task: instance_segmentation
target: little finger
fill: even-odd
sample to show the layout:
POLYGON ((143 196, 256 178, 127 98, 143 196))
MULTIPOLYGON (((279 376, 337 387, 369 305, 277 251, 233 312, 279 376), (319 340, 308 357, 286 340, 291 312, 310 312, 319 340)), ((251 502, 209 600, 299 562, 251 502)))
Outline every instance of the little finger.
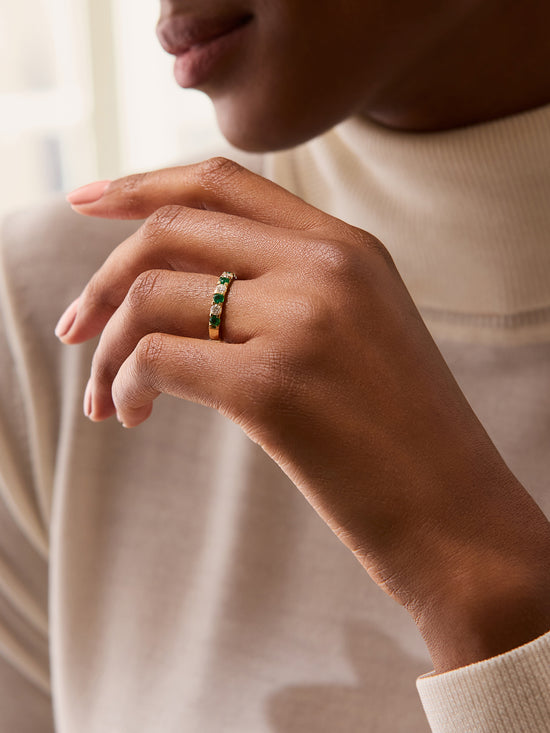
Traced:
POLYGON ((242 413, 242 407, 250 397, 247 393, 249 381, 247 377, 250 366, 247 361, 247 355, 250 351, 249 344, 230 344, 194 339, 161 333, 152 333, 141 339, 134 350, 121 366, 113 383, 112 392, 118 419, 126 427, 135 427, 148 418, 152 410, 152 402, 159 394, 164 393, 214 408, 229 417, 242 413))

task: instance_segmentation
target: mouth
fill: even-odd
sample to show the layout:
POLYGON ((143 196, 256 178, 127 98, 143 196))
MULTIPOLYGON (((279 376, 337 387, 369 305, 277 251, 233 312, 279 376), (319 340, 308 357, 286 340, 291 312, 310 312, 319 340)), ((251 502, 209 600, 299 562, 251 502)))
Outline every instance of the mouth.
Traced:
POLYGON ((227 17, 206 18, 181 15, 176 15, 161 19, 157 25, 157 36, 165 51, 175 56, 180 56, 186 53, 194 47, 209 43, 236 30, 249 23, 253 17, 251 12, 227 17))

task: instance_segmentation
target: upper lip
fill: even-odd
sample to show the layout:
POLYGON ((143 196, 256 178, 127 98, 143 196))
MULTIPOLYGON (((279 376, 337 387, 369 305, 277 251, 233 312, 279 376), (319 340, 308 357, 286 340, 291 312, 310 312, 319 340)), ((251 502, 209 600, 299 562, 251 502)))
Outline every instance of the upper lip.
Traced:
POLYGON ((202 17, 182 15, 178 14, 159 19, 156 30, 158 38, 164 50, 171 54, 178 56, 189 50, 192 46, 212 40, 217 37, 225 34, 248 21, 252 17, 250 13, 242 13, 228 17, 206 18, 202 17))

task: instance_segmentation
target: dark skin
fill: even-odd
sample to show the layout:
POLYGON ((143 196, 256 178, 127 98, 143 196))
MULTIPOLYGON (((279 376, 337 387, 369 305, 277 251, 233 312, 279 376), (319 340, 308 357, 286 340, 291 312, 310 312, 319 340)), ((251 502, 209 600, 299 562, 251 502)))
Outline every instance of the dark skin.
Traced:
MULTIPOLYGON (((245 2, 200 2, 200 13, 251 11, 255 17, 241 48, 228 60, 227 71, 199 87, 213 100, 221 132, 238 148, 261 151, 291 147, 317 135, 351 115, 360 114, 388 127, 412 131, 437 131, 473 124, 524 111, 550 102, 550 45, 546 34, 550 23, 550 5, 534 0, 519 3, 509 0, 341 0, 249 0, 245 2)), ((161 0, 160 24, 172 14, 193 14, 193 4, 171 0, 161 0)))
MULTIPOLYGON (((115 415, 130 428, 149 418, 155 396, 163 392, 213 407, 233 420, 274 459, 381 588, 409 611, 426 642, 437 673, 501 654, 550 630, 550 524, 505 463, 457 386, 417 311, 384 244, 370 234, 323 213, 274 184, 222 159, 93 185, 70 199, 81 214, 110 218, 148 218, 144 226, 115 250, 63 317, 58 336, 71 345, 101 334, 85 396, 85 413, 94 421, 115 415), (220 272, 229 262, 239 275, 224 311, 226 344, 209 342, 203 322, 220 272), (355 329, 348 314, 362 312, 368 302, 369 319, 355 329)), ((196 14, 253 12, 255 18, 222 70, 201 87, 213 100, 222 132, 238 148, 271 151, 304 142, 354 113, 402 130, 438 131, 512 114, 550 102, 550 46, 546 38, 550 9, 530 3, 424 0, 345 0, 336 6, 333 0, 250 0, 247 4, 202 2, 196 14)), ((163 0, 159 36, 168 15, 192 11, 183 2, 163 0)))

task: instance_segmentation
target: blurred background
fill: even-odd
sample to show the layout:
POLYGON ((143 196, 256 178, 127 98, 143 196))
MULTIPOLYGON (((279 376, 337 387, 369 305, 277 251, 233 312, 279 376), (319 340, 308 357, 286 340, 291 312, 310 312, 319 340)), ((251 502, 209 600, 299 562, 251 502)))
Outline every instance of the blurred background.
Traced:
POLYGON ((217 128, 212 106, 206 94, 178 87, 172 75, 173 58, 163 51, 155 36, 155 26, 159 11, 159 0, 0 0, 0 218, 6 211, 31 204, 50 192, 70 190, 93 180, 114 178, 128 173, 177 164, 195 151, 207 150, 223 140, 217 128))

